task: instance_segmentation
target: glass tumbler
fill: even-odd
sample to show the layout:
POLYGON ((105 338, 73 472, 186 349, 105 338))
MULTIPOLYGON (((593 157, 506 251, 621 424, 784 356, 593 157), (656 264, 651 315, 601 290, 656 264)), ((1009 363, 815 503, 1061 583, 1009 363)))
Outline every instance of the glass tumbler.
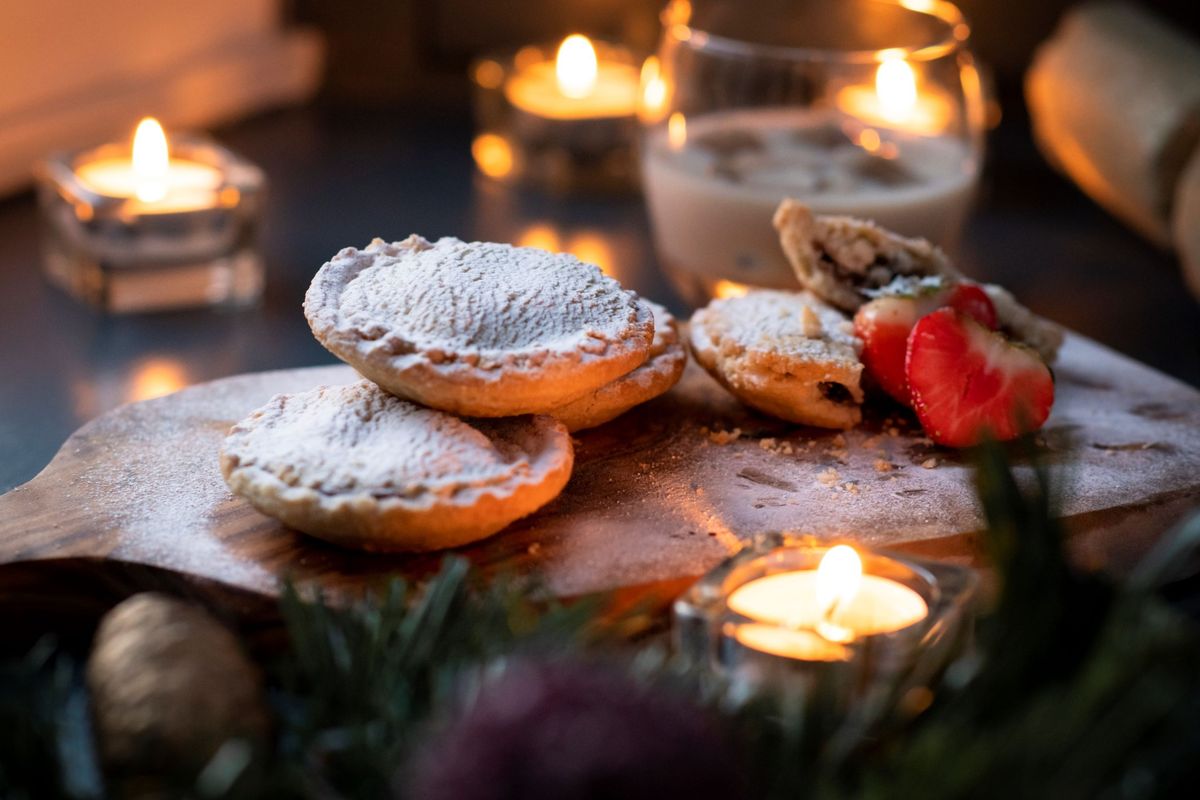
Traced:
POLYGON ((980 171, 985 124, 985 102, 980 75, 968 47, 970 30, 956 6, 937 0, 762 0, 753 4, 724 0, 675 0, 664 9, 661 48, 643 65, 639 104, 641 173, 660 265, 682 295, 693 304, 744 291, 746 286, 785 288, 796 285, 771 223, 774 210, 785 196, 807 203, 816 213, 858 216, 905 235, 923 237, 952 250, 970 207, 980 171))

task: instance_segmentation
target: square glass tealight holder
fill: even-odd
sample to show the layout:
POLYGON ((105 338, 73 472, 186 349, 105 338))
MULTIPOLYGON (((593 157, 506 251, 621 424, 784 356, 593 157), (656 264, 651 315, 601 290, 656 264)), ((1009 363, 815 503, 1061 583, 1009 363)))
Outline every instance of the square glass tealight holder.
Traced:
POLYGON ((157 203, 97 193, 77 174, 80 165, 129 155, 127 146, 111 145, 52 156, 37 165, 36 178, 41 220, 43 269, 50 281, 75 297, 109 313, 145 312, 200 306, 235 308, 253 304, 263 292, 264 266, 256 243, 266 183, 262 169, 204 137, 182 136, 172 140, 172 156, 218 170, 219 183, 180 202, 157 203))
POLYGON ((743 587, 767 576, 815 571, 832 545, 782 534, 766 534, 721 564, 688 589, 674 604, 672 637, 675 649, 691 663, 744 686, 801 695, 818 701, 835 716, 872 716, 903 699, 924 696, 948 665, 967 650, 972 634, 973 607, 978 595, 979 579, 974 569, 857 547, 864 576, 875 576, 911 590, 923 601, 928 613, 897 630, 851 637, 826 632, 820 624, 810 628, 741 613, 731 606, 730 598, 743 587))

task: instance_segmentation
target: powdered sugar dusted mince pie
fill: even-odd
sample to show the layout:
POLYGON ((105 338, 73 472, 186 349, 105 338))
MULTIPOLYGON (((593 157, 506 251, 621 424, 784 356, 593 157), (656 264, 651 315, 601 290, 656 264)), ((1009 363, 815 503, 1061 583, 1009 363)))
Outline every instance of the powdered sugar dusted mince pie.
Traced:
POLYGON ((573 432, 597 426, 609 421, 631 409, 664 393, 678 382, 686 366, 687 352, 679 337, 678 324, 672 315, 660 305, 643 299, 644 303, 652 310, 654 319, 654 336, 648 360, 631 372, 585 396, 549 412, 573 432))
POLYGON ((590 393, 641 365, 649 355, 653 332, 651 310, 596 267, 571 256, 501 244, 439 239, 435 244, 415 235, 398 244, 375 240, 366 249, 345 248, 319 270, 305 296, 305 314, 319 342, 389 392, 435 408, 464 415, 490 417, 546 412, 590 393))
POLYGON ((565 426, 547 415, 483 420, 464 420, 396 398, 367 381, 345 386, 323 387, 294 395, 279 395, 232 428, 221 451, 221 470, 230 488, 265 513, 298 530, 341 545, 379 551, 419 551, 453 547, 484 538, 540 508, 558 495, 570 477, 574 454, 565 426))
POLYGON ((852 324, 839 312, 809 294, 758 289, 743 296, 715 300, 692 316, 690 330, 692 349, 697 361, 744 403, 781 419, 820 427, 849 428, 860 422, 863 397, 860 381, 863 367, 859 359, 861 341, 853 335, 852 324))

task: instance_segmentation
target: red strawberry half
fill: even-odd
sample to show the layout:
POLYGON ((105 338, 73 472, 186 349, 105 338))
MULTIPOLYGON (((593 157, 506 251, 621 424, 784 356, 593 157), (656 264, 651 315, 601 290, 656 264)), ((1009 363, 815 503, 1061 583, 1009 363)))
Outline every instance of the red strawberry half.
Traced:
POLYGON ((971 446, 987 436, 1003 441, 1040 428, 1048 417, 1054 398, 1054 382, 1049 368, 1032 349, 1012 343, 958 310, 946 307, 922 318, 913 328, 908 344, 907 375, 915 410, 928 435, 939 444, 955 447, 971 446))
POLYGON ((881 296, 861 306, 854 318, 855 333, 864 343, 861 359, 867 371, 885 392, 905 405, 912 405, 905 367, 909 335, 917 321, 934 310, 947 306, 962 311, 990 328, 996 328, 996 314, 991 300, 978 285, 963 283, 950 286, 938 285, 930 286, 918 285, 915 290, 881 296))

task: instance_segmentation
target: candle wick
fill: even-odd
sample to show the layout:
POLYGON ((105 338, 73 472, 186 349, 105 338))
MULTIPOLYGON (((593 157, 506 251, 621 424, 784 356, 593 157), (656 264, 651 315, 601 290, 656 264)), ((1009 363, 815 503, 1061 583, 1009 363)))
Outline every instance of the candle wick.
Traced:
POLYGON ((825 607, 815 627, 814 632, 827 641, 842 644, 849 643, 855 639, 855 634, 852 628, 834 622, 834 618, 843 599, 839 597, 834 597, 825 607))

